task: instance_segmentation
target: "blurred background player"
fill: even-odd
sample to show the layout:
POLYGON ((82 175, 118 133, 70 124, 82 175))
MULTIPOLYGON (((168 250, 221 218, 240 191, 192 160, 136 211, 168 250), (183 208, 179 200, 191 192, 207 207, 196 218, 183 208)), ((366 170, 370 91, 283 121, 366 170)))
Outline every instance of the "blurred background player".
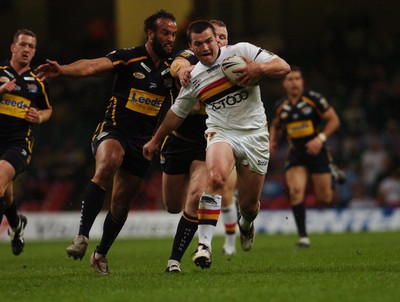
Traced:
POLYGON ((289 197, 299 236, 298 247, 310 247, 310 241, 306 231, 304 198, 309 174, 311 178, 318 201, 327 204, 332 203, 334 195, 333 174, 341 184, 345 181, 343 172, 338 170, 334 164, 331 153, 325 144, 328 138, 339 128, 340 122, 335 110, 322 95, 314 91, 305 91, 304 82, 301 70, 296 66, 292 66, 291 71, 283 80, 283 86, 287 95, 279 101, 275 109, 275 114, 270 131, 271 149, 272 156, 281 138, 285 133, 289 143, 289 154, 285 166, 285 176, 289 193, 289 197))
POLYGON ((206 125, 207 148, 206 152, 207 186, 200 199, 198 212, 199 224, 198 228, 199 240, 197 249, 192 259, 196 265, 202 268, 210 268, 212 261, 212 241, 220 214, 223 187, 236 165, 240 217, 238 223, 242 248, 246 252, 253 247, 255 233, 254 222, 258 214, 260 206, 259 200, 269 161, 269 137, 265 112, 261 98, 260 86, 247 86, 262 76, 278 77, 285 76, 290 70, 289 65, 281 58, 249 43, 240 43, 220 48, 216 40, 215 29, 209 21, 199 20, 190 24, 187 30, 187 36, 191 50, 199 60, 191 73, 191 82, 187 87, 183 87, 154 136, 143 148, 143 152, 146 158, 151 159, 167 135, 180 126, 198 100, 206 106, 207 117, 206 125), (235 54, 243 56, 248 64, 244 67, 232 71, 238 73, 236 84, 229 82, 220 67, 222 60, 235 54))
POLYGON ((4 213, 10 225, 8 233, 11 238, 12 251, 14 255, 19 255, 24 249, 24 230, 27 224, 27 218, 23 215, 18 215, 13 193, 13 180, 24 171, 31 161, 32 151, 34 141, 33 124, 39 124, 48 120, 52 114, 52 110, 49 100, 47 84, 36 78, 30 65, 35 55, 37 42, 36 35, 31 31, 24 28, 15 32, 11 48, 11 59, 0 64, 0 226, 4 213))
POLYGON ((146 44, 132 48, 116 50, 104 57, 88 60, 80 60, 67 65, 60 66, 57 62, 51 61, 38 67, 38 76, 47 77, 63 76, 84 77, 98 75, 115 75, 111 99, 103 121, 99 123, 93 138, 92 147, 96 162, 95 173, 85 190, 83 194, 81 218, 78 234, 67 248, 67 254, 75 259, 82 259, 86 253, 90 230, 98 214, 102 208, 107 190, 112 188, 111 207, 105 219, 102 238, 100 243, 91 256, 90 263, 97 274, 109 274, 108 264, 106 256, 114 241, 117 237, 127 218, 131 201, 140 188, 150 163, 142 154, 142 146, 151 138, 157 124, 160 109, 165 100, 170 94, 173 84, 173 79, 169 72, 170 63, 177 31, 177 27, 174 16, 163 9, 147 18, 144 22, 144 28, 147 39, 146 44))
MULTIPOLYGON (((177 228, 170 257, 167 265, 166 272, 180 272, 180 262, 196 231, 198 226, 197 214, 198 210, 198 204, 207 182, 205 159, 207 143, 204 136, 206 125, 205 121, 207 117, 204 106, 198 102, 181 126, 170 134, 163 143, 161 150, 161 167, 163 171, 163 197, 165 208, 171 213, 183 212, 177 228)), ((236 171, 233 171, 224 189, 222 200, 221 216, 225 227, 225 240, 223 248, 223 253, 230 256, 236 253, 235 241, 236 237, 237 210, 234 200, 234 192, 236 184, 236 171)), ((176 96, 180 89, 180 84, 186 86, 190 80, 190 72, 198 61, 191 50, 185 50, 178 53, 171 66, 171 74, 179 80, 176 96)), ((228 44, 228 35, 226 26, 222 21, 212 20, 211 22, 215 28, 218 45, 222 47, 228 44)))

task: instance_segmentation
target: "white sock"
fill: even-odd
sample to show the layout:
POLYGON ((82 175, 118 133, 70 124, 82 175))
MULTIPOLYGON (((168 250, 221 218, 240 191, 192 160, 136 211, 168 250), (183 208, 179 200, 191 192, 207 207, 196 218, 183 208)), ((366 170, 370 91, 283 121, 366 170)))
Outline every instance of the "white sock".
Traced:
POLYGON ((207 245, 211 249, 211 243, 216 230, 216 227, 220 213, 221 207, 221 202, 222 196, 217 194, 209 194, 203 193, 199 203, 199 207, 198 218, 199 218, 198 233, 199 243, 207 245))

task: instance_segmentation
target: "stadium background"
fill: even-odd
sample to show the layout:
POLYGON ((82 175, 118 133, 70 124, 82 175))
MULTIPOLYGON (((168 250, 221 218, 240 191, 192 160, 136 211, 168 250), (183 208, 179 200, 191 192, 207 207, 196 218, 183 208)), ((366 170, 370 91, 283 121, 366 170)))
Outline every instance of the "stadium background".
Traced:
MULTIPOLYGON (((198 18, 223 20, 228 25, 230 42, 248 41, 277 53, 290 63, 302 66, 309 87, 324 94, 336 109, 342 121, 342 127, 329 141, 338 165, 346 171, 348 182, 337 188, 337 202, 340 208, 378 207, 392 208, 400 206, 400 196, 389 202, 379 192, 384 183, 390 182, 399 192, 400 134, 399 116, 400 102, 399 28, 397 18, 400 2, 393 0, 355 0, 349 1, 319 0, 184 0, 158 1, 118 0, 113 1, 77 0, 0 0, 0 16, 2 23, 0 30, 0 59, 9 58, 9 46, 16 28, 29 28, 38 34, 38 50, 33 64, 41 64, 47 57, 66 64, 80 58, 92 58, 104 55, 116 48, 134 46, 144 42, 143 19, 162 7, 176 15, 180 31, 176 50, 186 47, 184 31, 190 21, 198 18)), ((54 109, 52 120, 38 128, 32 164, 16 181, 15 196, 21 211, 66 212, 80 210, 82 190, 93 173, 94 162, 90 148, 90 139, 98 121, 103 117, 112 81, 102 78, 72 79, 65 78, 50 80, 51 96, 54 109)), ((286 196, 282 167, 287 148, 282 144, 279 155, 271 161, 261 201, 263 209, 289 209, 289 204, 286 196)), ((141 192, 132 203, 132 210, 162 210, 160 171, 156 163, 149 174, 141 192)), ((268 118, 272 121, 272 105, 283 94, 280 81, 267 79, 261 84, 268 118)), ((310 190, 305 203, 310 207, 318 208, 310 190)))

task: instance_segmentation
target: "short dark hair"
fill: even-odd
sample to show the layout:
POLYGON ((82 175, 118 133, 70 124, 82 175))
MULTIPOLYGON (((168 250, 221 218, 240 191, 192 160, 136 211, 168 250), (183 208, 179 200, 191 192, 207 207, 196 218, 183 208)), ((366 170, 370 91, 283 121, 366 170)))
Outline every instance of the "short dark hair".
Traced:
POLYGON ((196 33, 199 34, 206 30, 207 28, 211 29, 215 37, 215 35, 216 35, 214 26, 213 25, 210 21, 204 20, 199 20, 192 22, 188 27, 186 33, 188 42, 190 43, 192 42, 191 35, 192 33, 196 33))
POLYGON ((291 65, 290 67, 292 72, 295 71, 302 73, 302 71, 300 67, 296 65, 291 65))
POLYGON ((20 29, 16 31, 13 38, 13 43, 19 42, 18 41, 18 37, 21 35, 25 35, 30 36, 36 39, 36 36, 33 31, 26 29, 20 29))
POLYGON ((176 22, 176 19, 174 15, 162 9, 156 13, 146 18, 144 22, 144 30, 147 35, 147 31, 150 30, 156 31, 157 27, 157 23, 156 25, 158 19, 168 19, 173 21, 176 22))

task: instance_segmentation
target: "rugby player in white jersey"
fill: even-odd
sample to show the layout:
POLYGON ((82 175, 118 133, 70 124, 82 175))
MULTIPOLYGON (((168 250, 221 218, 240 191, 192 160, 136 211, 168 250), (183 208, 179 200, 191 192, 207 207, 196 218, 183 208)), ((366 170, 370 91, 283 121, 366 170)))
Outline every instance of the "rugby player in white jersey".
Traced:
POLYGON ((143 153, 146 158, 151 159, 160 146, 166 136, 180 125, 198 100, 205 105, 208 117, 206 121, 207 126, 206 135, 208 141, 206 157, 206 166, 208 175, 207 186, 199 202, 199 225, 198 229, 199 241, 197 249, 193 257, 194 263, 202 268, 209 268, 211 264, 211 244, 221 207, 221 196, 225 183, 235 166, 237 171, 237 184, 240 212, 239 226, 242 249, 248 252, 252 247, 254 240, 254 221, 258 214, 260 205, 259 200, 269 160, 269 137, 265 112, 263 105, 259 86, 246 86, 262 76, 275 77, 282 77, 290 72, 290 67, 285 61, 276 55, 262 49, 249 43, 240 43, 230 46, 220 48, 217 43, 214 26, 209 22, 204 20, 198 20, 190 24, 187 30, 187 37, 192 50, 199 61, 191 72, 191 82, 181 90, 176 101, 169 110, 164 120, 153 137, 143 148, 143 153), (220 66, 223 59, 234 55, 243 56, 248 63, 245 67, 236 70, 239 74, 236 79, 237 84, 230 83, 223 73, 220 66))

